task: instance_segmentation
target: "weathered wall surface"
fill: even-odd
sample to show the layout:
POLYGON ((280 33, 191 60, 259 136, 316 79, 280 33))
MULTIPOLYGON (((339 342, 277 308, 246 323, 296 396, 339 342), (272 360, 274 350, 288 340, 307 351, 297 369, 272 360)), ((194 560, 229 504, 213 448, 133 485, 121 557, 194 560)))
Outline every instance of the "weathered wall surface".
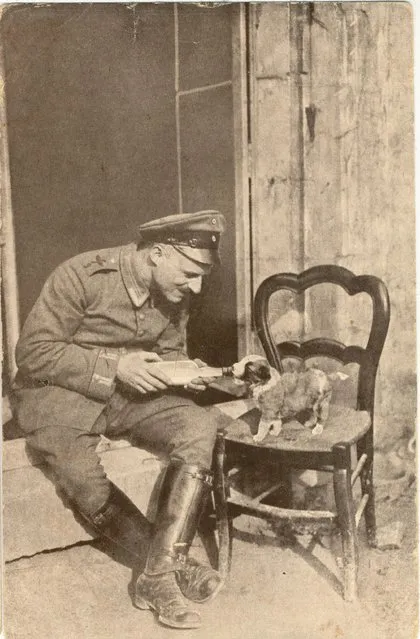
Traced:
MULTIPOLYGON (((253 55, 253 147, 254 169, 253 217, 254 233, 254 287, 275 271, 298 270, 322 263, 340 264, 357 273, 370 273, 381 277, 388 286, 392 305, 392 320, 379 371, 377 387, 377 442, 383 443, 415 428, 415 253, 412 11, 408 3, 377 3, 314 3, 311 8, 279 4, 262 4, 252 13, 253 55)), ((334 308, 343 298, 323 291, 323 313, 316 315, 308 300, 306 328, 293 306, 277 304, 276 316, 283 316, 284 331, 297 327, 311 333, 333 331, 357 343, 366 339, 363 322, 367 315, 359 302, 351 320, 348 305, 344 313, 334 308)))

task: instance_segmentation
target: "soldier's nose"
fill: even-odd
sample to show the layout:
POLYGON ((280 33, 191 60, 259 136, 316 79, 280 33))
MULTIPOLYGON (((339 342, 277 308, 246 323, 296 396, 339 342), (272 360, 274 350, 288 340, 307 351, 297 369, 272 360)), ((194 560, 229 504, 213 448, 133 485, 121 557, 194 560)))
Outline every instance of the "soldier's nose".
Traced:
POLYGON ((190 281, 189 284, 189 288, 194 294, 198 294, 201 290, 202 284, 202 276, 198 276, 190 281))

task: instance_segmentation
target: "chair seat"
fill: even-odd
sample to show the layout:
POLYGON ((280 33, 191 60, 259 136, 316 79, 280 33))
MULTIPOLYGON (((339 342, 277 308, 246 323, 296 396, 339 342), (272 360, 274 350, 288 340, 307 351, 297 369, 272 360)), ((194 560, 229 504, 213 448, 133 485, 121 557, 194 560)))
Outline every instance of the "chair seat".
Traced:
POLYGON ((227 441, 249 444, 256 447, 276 449, 284 451, 311 451, 330 452, 335 444, 343 442, 350 445, 356 442, 368 431, 371 421, 368 411, 358 411, 346 406, 330 404, 329 418, 324 426, 323 434, 314 435, 311 430, 295 419, 284 422, 282 432, 277 437, 270 434, 261 442, 254 442, 252 436, 256 433, 261 413, 255 406, 242 415, 227 427, 225 437, 227 441))

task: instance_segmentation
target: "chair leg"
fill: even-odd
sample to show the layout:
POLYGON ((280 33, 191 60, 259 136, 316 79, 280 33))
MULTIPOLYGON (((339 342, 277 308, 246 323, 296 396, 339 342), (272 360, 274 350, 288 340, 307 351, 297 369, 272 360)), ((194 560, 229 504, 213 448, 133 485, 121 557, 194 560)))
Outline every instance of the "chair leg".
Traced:
POLYGON ((198 529, 198 533, 202 542, 211 565, 214 569, 218 570, 219 554, 218 540, 216 532, 216 521, 215 512, 212 504, 212 500, 208 498, 206 508, 201 518, 198 529))
POLYGON ((214 460, 214 492, 216 523, 218 538, 218 570, 223 580, 227 579, 230 572, 232 556, 232 541, 233 533, 232 516, 229 511, 228 500, 228 494, 229 488, 227 484, 225 473, 225 441, 223 432, 219 432, 216 441, 214 460))
POLYGON ((357 578, 358 560, 357 533, 351 483, 351 467, 350 448, 344 445, 338 445, 334 447, 335 459, 333 478, 334 490, 338 521, 341 536, 343 555, 343 583, 344 599, 347 601, 354 601, 357 597, 357 578))
POLYGON ((368 500, 365 507, 364 514, 368 545, 375 548, 377 544, 376 533, 375 493, 374 491, 373 476, 373 442, 371 433, 368 433, 364 441, 360 441, 358 445, 358 455, 366 453, 368 457, 360 476, 361 490, 363 494, 368 494, 368 500))
POLYGON ((361 483, 362 494, 367 494, 368 496, 364 512, 367 539, 369 546, 376 547, 377 543, 376 532, 375 494, 374 492, 373 477, 373 471, 372 462, 363 469, 360 477, 361 483))

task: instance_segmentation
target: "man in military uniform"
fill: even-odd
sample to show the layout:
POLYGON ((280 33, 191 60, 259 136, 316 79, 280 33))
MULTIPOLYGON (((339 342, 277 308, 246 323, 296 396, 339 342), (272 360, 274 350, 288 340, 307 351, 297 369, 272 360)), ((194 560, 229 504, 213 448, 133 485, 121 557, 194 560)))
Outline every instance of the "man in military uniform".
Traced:
POLYGON ((224 217, 216 210, 196 213, 170 216, 141 225, 139 242, 120 247, 85 253, 66 261, 51 274, 25 323, 16 350, 18 369, 14 392, 17 418, 26 435, 28 446, 42 454, 56 483, 82 518, 104 537, 127 550, 140 562, 146 545, 147 555, 143 569, 135 584, 133 599, 136 607, 155 609, 162 622, 172 627, 191 628, 200 626, 200 615, 188 606, 185 598, 201 603, 215 595, 221 585, 216 571, 187 557, 211 483, 211 462, 216 433, 224 418, 217 408, 197 406, 193 395, 205 387, 203 380, 193 382, 181 393, 170 387, 170 380, 152 365, 157 361, 186 359, 186 327, 190 294, 200 293, 202 280, 218 260, 219 239, 225 227, 224 217), (95 451, 101 433, 109 437, 126 437, 136 445, 155 449, 168 455, 169 462, 160 492, 156 519, 153 527, 126 496, 107 477, 95 451))

